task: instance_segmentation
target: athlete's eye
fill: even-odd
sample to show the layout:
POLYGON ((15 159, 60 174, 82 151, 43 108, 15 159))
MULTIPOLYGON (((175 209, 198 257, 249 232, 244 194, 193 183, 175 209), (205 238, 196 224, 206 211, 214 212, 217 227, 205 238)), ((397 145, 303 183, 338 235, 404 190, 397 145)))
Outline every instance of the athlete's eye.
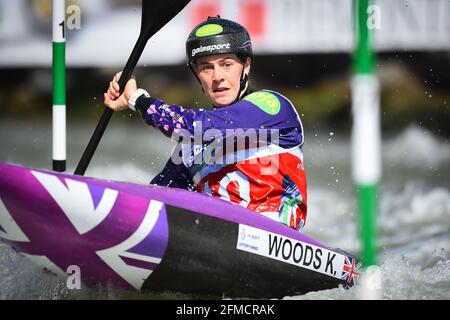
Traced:
POLYGON ((232 67, 234 63, 233 62, 233 61, 228 60, 223 62, 223 67, 228 68, 232 67))
POLYGON ((205 71, 209 71, 213 69, 213 66, 212 65, 208 65, 204 64, 206 65, 201 65, 199 68, 200 72, 205 71))

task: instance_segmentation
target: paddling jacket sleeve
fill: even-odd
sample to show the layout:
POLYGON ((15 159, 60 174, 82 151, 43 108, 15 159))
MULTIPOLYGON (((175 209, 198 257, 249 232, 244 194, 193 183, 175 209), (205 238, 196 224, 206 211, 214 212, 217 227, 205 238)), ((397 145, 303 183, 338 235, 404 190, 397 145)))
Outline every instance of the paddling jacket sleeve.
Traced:
POLYGON ((163 134, 181 143, 177 144, 182 148, 174 151, 173 155, 181 154, 182 160, 177 165, 171 157, 161 173, 152 180, 155 184, 194 190, 189 186, 195 186, 196 191, 221 198, 233 202, 286 224, 299 231, 304 225, 306 220, 306 177, 303 166, 303 156, 301 148, 304 140, 301 121, 292 103, 279 93, 267 90, 251 92, 241 100, 229 106, 210 110, 196 109, 186 109, 177 105, 170 105, 161 100, 143 96, 137 98, 135 106, 147 124, 159 129, 163 134), (243 136, 248 137, 249 131, 256 132, 257 145, 251 144, 250 137, 243 145, 237 146, 236 140, 243 136), (181 142, 179 133, 183 133, 182 140, 189 134, 191 144, 181 142), (263 132, 267 143, 260 144, 263 132), (232 138, 232 148, 227 147, 232 138), (218 135, 222 141, 217 141, 218 135))
POLYGON ((259 130, 264 129, 269 136, 271 128, 279 131, 279 145, 284 148, 288 148, 303 145, 303 128, 299 117, 293 105, 287 98, 273 91, 264 90, 251 93, 241 100, 229 106, 212 110, 196 109, 186 109, 177 105, 169 105, 163 101, 152 97, 147 97, 143 95, 136 100, 136 108, 141 114, 146 123, 158 129, 165 135, 179 141, 179 135, 172 135, 179 132, 188 133, 193 140, 196 134, 200 133, 200 138, 204 138, 203 133, 209 129, 219 130, 224 138, 233 134, 238 129, 246 130, 251 129, 259 130))

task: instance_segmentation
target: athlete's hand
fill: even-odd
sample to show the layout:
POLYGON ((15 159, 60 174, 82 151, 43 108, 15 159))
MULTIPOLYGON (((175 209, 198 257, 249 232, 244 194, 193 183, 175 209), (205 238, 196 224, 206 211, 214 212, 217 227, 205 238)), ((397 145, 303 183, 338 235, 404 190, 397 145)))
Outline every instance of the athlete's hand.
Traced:
POLYGON ((118 72, 120 73, 116 73, 109 85, 109 87, 106 93, 104 93, 104 105, 116 111, 123 110, 128 107, 128 101, 132 95, 136 92, 137 88, 137 84, 133 75, 126 84, 124 92, 119 96, 120 92, 120 88, 118 82, 122 73, 123 72, 118 72))

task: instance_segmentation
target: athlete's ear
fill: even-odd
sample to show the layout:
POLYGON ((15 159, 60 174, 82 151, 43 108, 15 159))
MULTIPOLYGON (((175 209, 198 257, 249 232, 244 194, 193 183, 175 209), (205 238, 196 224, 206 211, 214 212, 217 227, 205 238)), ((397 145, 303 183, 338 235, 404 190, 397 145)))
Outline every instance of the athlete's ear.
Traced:
POLYGON ((244 71, 245 75, 247 75, 248 76, 250 72, 251 66, 251 58, 249 57, 247 57, 247 59, 244 65, 244 71))

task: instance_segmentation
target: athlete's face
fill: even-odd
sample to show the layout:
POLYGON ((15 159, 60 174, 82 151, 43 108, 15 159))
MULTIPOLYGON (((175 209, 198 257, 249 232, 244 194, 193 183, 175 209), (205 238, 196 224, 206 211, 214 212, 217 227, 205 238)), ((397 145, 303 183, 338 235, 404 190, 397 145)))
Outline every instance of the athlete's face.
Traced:
POLYGON ((244 66, 235 54, 219 54, 210 56, 200 57, 197 61, 197 75, 200 80, 205 93, 215 107, 223 107, 231 104, 236 98, 238 94, 240 85, 240 78, 244 67, 244 74, 248 74, 250 70, 250 59, 248 58, 244 66))

